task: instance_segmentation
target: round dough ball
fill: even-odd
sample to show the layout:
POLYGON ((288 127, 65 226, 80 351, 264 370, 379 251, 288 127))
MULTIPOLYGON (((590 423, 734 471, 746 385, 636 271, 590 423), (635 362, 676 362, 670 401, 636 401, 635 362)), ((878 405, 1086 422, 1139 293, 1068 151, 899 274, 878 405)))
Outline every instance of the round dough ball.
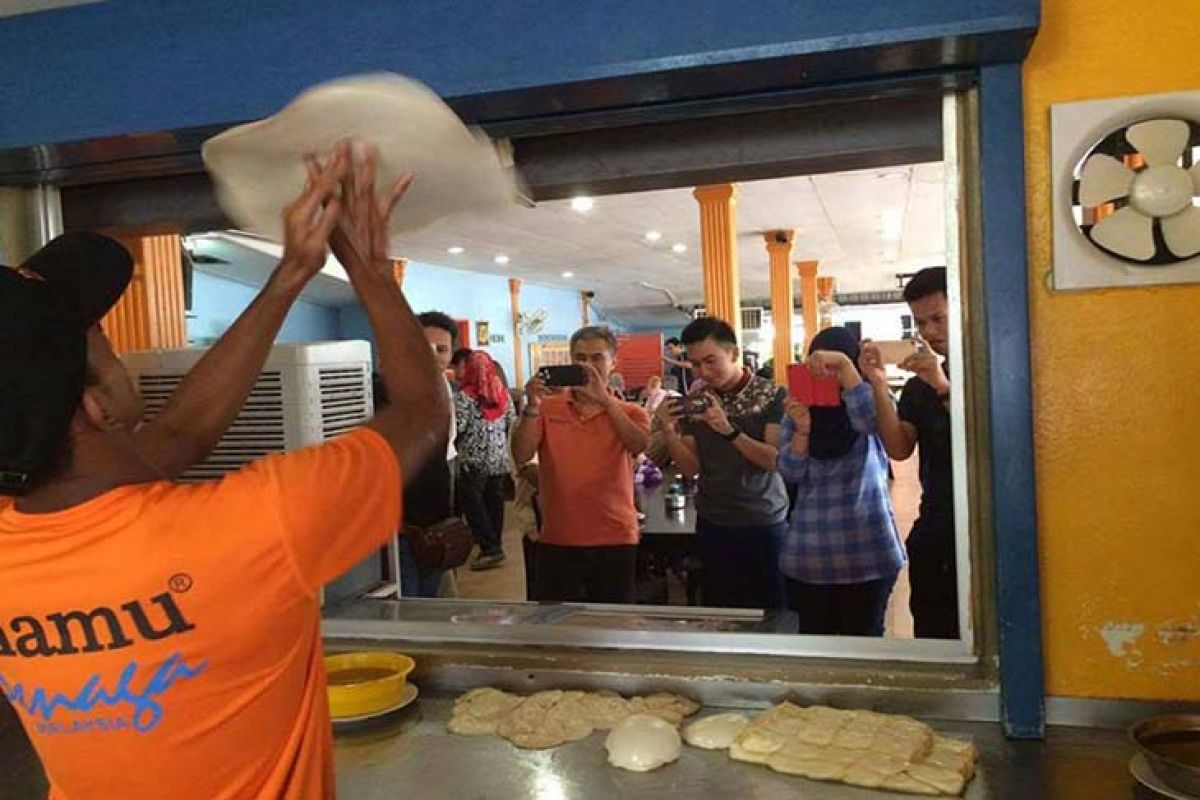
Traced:
POLYGON ((636 772, 646 772, 677 760, 681 751, 681 740, 674 726, 658 717, 645 714, 633 714, 620 721, 607 736, 605 744, 609 763, 620 768, 636 772))
POLYGON ((710 716, 691 724, 685 729, 683 738, 689 745, 703 749, 728 749, 735 739, 750 722, 749 718, 742 713, 730 712, 710 716))

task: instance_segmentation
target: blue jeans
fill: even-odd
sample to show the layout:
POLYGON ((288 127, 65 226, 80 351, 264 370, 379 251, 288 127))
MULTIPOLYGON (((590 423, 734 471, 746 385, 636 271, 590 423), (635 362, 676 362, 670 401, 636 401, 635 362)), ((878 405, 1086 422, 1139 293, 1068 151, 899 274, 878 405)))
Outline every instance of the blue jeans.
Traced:
POLYGON ((435 570, 419 566, 414 559, 409 541, 405 537, 400 537, 400 574, 401 596, 429 598, 437 597, 444 573, 442 570, 435 570))
POLYGON ((786 521, 764 526, 722 526, 697 518, 696 529, 696 548, 703 567, 701 579, 701 598, 703 606, 725 608, 750 608, 772 610, 786 608, 783 577, 778 568, 780 550, 787 531, 786 521))

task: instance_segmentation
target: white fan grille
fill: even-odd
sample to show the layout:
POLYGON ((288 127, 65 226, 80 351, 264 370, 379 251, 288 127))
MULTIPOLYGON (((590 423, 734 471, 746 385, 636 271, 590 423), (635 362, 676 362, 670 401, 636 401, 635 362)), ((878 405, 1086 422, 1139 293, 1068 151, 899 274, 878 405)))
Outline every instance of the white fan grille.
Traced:
POLYGON ((319 373, 319 385, 321 412, 321 428, 323 436, 326 440, 356 427, 368 418, 370 405, 368 375, 363 368, 320 368, 319 373))
MULTIPOLYGON (((217 479, 259 458, 286 449, 282 374, 278 371, 266 371, 260 375, 237 418, 205 461, 192 466, 180 476, 178 480, 190 482, 217 479)), ((158 414, 184 376, 159 374, 144 374, 139 376, 139 387, 145 403, 145 413, 147 420, 158 414)))

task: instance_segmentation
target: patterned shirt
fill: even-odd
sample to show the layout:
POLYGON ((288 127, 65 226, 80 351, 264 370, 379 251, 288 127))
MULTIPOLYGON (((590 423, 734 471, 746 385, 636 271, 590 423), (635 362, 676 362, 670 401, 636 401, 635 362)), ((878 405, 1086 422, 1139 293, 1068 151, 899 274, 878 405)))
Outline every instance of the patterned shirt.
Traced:
POLYGON ((906 562, 903 546, 898 535, 888 488, 888 458, 879 437, 875 408, 870 386, 865 382, 841 394, 853 429, 862 434, 847 454, 835 459, 817 459, 792 453, 790 445, 796 430, 789 416, 782 424, 778 469, 786 481, 798 485, 798 494, 780 559, 780 571, 794 580, 817 585, 861 583, 895 574, 906 562))
POLYGON ((484 418, 477 404, 460 389, 454 395, 457 432, 456 447, 460 464, 465 469, 488 476, 504 475, 509 473, 509 461, 507 445, 507 432, 515 416, 511 401, 503 417, 490 422, 484 418))
MULTIPOLYGON (((688 419, 683 422, 683 433, 695 439, 700 465, 699 485, 695 501, 698 517, 707 523, 729 527, 755 527, 783 523, 787 517, 788 499, 783 480, 775 470, 767 471, 752 463, 730 442, 712 430, 701 419, 688 419)), ((779 424, 784 415, 786 391, 771 381, 752 375, 731 392, 717 392, 729 420, 751 438, 765 442, 767 426, 779 424)))

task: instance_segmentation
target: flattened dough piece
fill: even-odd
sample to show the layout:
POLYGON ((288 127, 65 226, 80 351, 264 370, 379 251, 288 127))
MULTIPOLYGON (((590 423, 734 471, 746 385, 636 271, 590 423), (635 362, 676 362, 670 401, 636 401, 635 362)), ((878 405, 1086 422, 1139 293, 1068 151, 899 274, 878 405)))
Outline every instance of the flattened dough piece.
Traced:
POLYGON ((730 757, 736 760, 760 764, 767 763, 768 756, 782 748, 788 741, 787 737, 768 729, 756 728, 752 725, 742 731, 734 741, 730 748, 730 757))
POLYGON ((921 782, 934 787, 938 792, 951 795, 959 795, 965 787, 965 777, 958 771, 930 765, 922 763, 910 766, 905 769, 906 774, 921 782))
POLYGON ((689 725, 684 731, 683 738, 689 745, 703 749, 728 749, 741 732, 751 723, 746 715, 734 712, 711 715, 689 725))
POLYGON ((600 692, 587 694, 582 701, 592 726, 599 730, 608 730, 630 714, 629 703, 626 699, 614 693, 600 692))
POLYGON ((933 796, 940 794, 937 789, 930 785, 917 780, 905 773, 886 778, 880 788, 906 793, 933 796))
POLYGON ((684 718, 696 713, 700 708, 699 704, 687 697, 670 693, 658 693, 647 696, 639 696, 631 698, 629 702, 629 712, 656 716, 677 726, 681 725, 684 718))
POLYGON ((495 733, 497 726, 506 714, 522 702, 520 697, 493 688, 483 688, 473 690, 460 697, 455 701, 453 713, 447 727, 450 732, 461 735, 486 735, 495 733))

